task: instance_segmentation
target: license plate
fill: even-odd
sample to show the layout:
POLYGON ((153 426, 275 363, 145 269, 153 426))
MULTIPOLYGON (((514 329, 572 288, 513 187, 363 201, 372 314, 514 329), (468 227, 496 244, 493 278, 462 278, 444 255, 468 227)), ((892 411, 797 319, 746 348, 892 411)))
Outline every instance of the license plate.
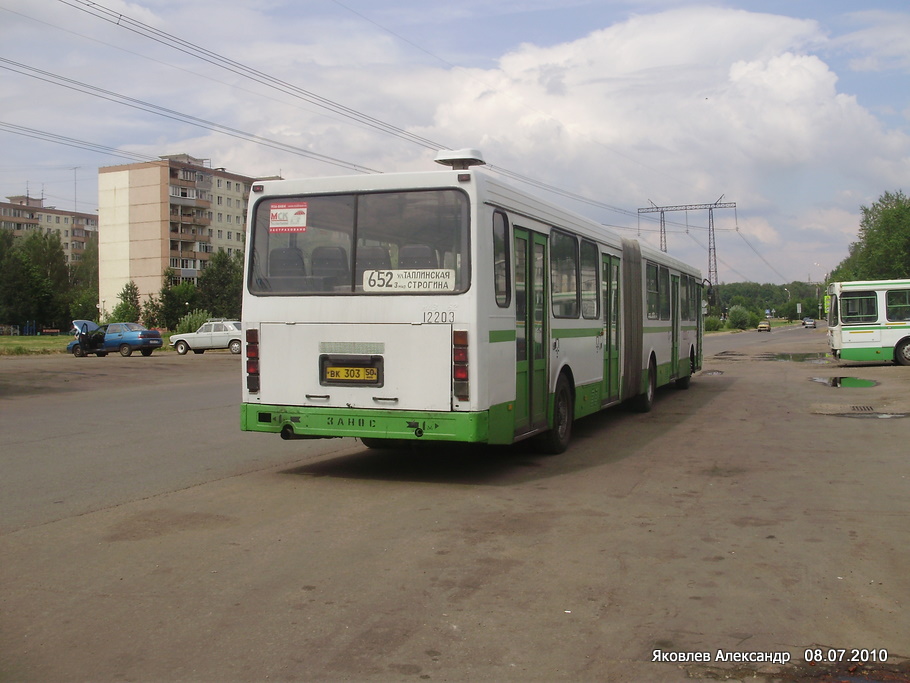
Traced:
POLYGON ((334 366, 329 366, 325 368, 325 379, 328 381, 339 381, 343 382, 347 381, 356 382, 374 382, 378 381, 378 369, 370 367, 356 367, 334 366))
POLYGON ((383 386, 383 360, 381 356, 353 356, 331 355, 326 354, 320 357, 320 384, 325 385, 358 385, 383 386))

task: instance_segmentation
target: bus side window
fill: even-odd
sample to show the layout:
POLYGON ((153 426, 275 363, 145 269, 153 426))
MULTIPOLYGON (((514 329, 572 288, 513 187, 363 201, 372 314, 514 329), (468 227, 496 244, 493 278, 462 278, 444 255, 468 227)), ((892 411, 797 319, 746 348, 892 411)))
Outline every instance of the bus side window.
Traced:
POLYGON ((886 292, 886 312, 888 321, 897 321, 901 322, 910 321, 910 290, 896 290, 886 292))
POLYGON ((277 248, 270 251, 269 258, 269 276, 301 276, 305 275, 305 269, 303 257, 301 250, 295 247, 288 247, 284 248, 277 248))
POLYGON ((492 232, 493 242, 493 266, 495 301, 499 307, 506 308, 511 304, 510 260, 507 218, 504 214, 497 212, 493 214, 493 228, 492 232))

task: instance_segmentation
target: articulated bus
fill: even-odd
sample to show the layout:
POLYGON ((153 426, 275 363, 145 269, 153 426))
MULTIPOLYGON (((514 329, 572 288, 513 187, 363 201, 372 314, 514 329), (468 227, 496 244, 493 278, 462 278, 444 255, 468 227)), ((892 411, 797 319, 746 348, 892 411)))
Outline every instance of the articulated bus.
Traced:
POLYGON ((910 365, 910 279, 897 280, 861 281, 833 283, 828 286, 828 335, 829 345, 834 355, 840 359, 858 361, 892 361, 905 366, 910 365))
POLYGON ((699 271, 637 241, 622 238, 598 224, 551 205, 474 167, 484 163, 475 149, 440 153, 437 159, 451 170, 255 182, 250 196, 242 319, 245 332, 241 430, 277 433, 286 438, 358 437, 370 448, 411 441, 507 444, 535 436, 541 451, 559 453, 568 446, 574 420, 627 400, 643 412, 651 409, 657 387, 672 384, 685 389, 702 362, 702 279, 699 271))

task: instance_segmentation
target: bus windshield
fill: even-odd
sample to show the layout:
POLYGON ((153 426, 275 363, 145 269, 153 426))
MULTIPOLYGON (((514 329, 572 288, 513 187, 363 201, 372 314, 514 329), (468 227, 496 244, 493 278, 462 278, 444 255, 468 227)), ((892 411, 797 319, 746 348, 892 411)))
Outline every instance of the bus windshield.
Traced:
POLYGON ((253 295, 398 294, 454 294, 466 291, 470 283, 469 252, 469 202, 464 192, 453 189, 271 197, 258 202, 254 211, 249 250, 251 260, 248 287, 253 295))

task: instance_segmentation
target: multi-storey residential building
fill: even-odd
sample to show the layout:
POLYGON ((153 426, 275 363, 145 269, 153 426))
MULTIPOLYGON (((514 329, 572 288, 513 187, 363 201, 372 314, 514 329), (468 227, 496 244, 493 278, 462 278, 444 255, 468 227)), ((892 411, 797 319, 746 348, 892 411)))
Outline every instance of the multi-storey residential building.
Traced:
POLYGON ((9 196, 6 202, 0 202, 0 229, 11 230, 16 237, 22 237, 34 232, 46 234, 57 234, 60 238, 67 263, 75 263, 81 260, 87 243, 93 239, 97 239, 98 219, 96 215, 63 210, 44 206, 44 199, 25 196, 9 196))
POLYGON ((99 168, 99 298, 105 311, 111 310, 124 286, 131 280, 136 284, 143 302, 161 290, 164 271, 171 267, 178 281, 196 281, 213 251, 224 250, 231 253, 244 247, 247 204, 252 178, 229 172, 222 168, 212 169, 209 161, 184 155, 161 156, 157 161, 99 168))

